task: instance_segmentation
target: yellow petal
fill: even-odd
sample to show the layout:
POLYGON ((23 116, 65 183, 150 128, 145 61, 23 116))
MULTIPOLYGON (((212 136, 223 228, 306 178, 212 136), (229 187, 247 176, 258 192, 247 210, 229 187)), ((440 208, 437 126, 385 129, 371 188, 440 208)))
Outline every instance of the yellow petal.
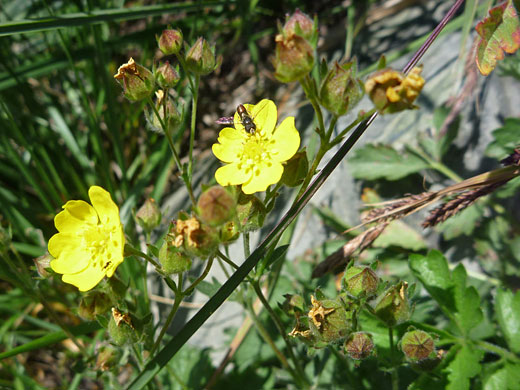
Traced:
POLYGON ((84 225, 96 225, 98 222, 98 217, 93 207, 85 201, 79 200, 70 200, 63 207, 64 210, 56 215, 54 222, 56 227, 59 232, 70 233, 81 232, 86 226, 84 225))
POLYGON ((50 262, 50 265, 53 270, 58 273, 76 273, 86 268, 90 263, 90 253, 80 240, 72 236, 63 233, 59 233, 50 238, 48 246, 49 252, 55 259, 50 262))
POLYGON ((257 192, 265 191, 269 185, 277 183, 280 179, 283 172, 283 168, 281 164, 277 162, 264 162, 255 166, 253 175, 250 181, 242 185, 242 191, 246 194, 251 194, 257 192))
POLYGON ((120 224, 119 210, 117 206, 113 201, 111 197, 109 192, 98 186, 91 186, 89 190, 89 197, 93 206, 99 217, 99 219, 102 224, 106 224, 119 226, 120 224))
POLYGON ((249 180, 251 176, 251 172, 246 172, 245 169, 240 169, 238 163, 233 163, 225 165, 217 170, 215 174, 216 181, 222 186, 234 185, 238 185, 244 183, 249 180))
POLYGON ((81 272, 72 274, 67 274, 62 277, 63 282, 75 285, 80 291, 87 291, 91 289, 97 285, 101 281, 105 275, 105 271, 98 267, 88 267, 81 272))
POLYGON ((300 137, 298 131, 295 127, 294 122, 294 117, 288 117, 277 127, 271 139, 274 142, 270 148, 272 159, 279 162, 288 161, 297 151, 300 144, 300 137))
POLYGON ((229 128, 225 128, 219 133, 218 142, 220 143, 217 143, 212 146, 212 150, 215 156, 221 161, 230 163, 238 160, 243 150, 243 143, 245 142, 247 135, 243 132, 238 131, 237 129, 229 128))
POLYGON ((263 99, 257 104, 251 108, 246 107, 250 113, 257 128, 257 131, 263 131, 267 135, 271 135, 275 127, 277 120, 277 110, 276 106, 272 100, 267 99, 263 99))
POLYGON ((122 226, 121 227, 119 234, 115 234, 111 237, 111 241, 107 242, 107 249, 106 253, 107 255, 105 267, 105 272, 108 277, 112 276, 118 266, 123 262, 124 258, 124 245, 125 241, 122 226), (110 260, 109 264, 107 260, 110 260))

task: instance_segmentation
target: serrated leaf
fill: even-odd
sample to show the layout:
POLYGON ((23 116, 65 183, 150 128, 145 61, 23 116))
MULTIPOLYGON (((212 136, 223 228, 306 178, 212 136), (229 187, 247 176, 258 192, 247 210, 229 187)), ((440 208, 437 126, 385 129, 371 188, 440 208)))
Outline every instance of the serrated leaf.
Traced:
POLYGON ((520 118, 505 118, 503 126, 493 131, 492 135, 494 139, 487 147, 485 153, 488 156, 499 160, 505 158, 511 153, 512 153, 516 146, 520 144, 520 118))
POLYGON ((401 153, 388 146, 380 145, 367 145, 362 148, 357 150, 349 161, 349 165, 353 176, 358 179, 373 180, 378 179, 397 180, 419 171, 428 167, 427 163, 417 156, 406 153, 401 153))
POLYGON ((480 305, 480 297, 476 289, 472 286, 466 287, 467 276, 466 271, 463 265, 459 264, 452 272, 452 277, 455 287, 455 299, 457 311, 455 315, 460 329, 464 330, 466 334, 483 320, 483 314, 480 305))
POLYGON ((514 53, 520 46, 520 23, 517 12, 511 0, 492 8, 489 12, 489 16, 477 24, 476 30, 481 38, 477 48, 476 63, 482 75, 488 75, 496 66, 496 62, 504 58, 504 52, 509 53, 514 53))
POLYGON ((449 383, 446 389, 449 390, 463 390, 470 389, 470 379, 479 374, 481 370, 480 360, 482 359, 484 352, 482 351, 471 348, 470 345, 464 345, 456 354, 454 359, 449 364, 444 371, 448 373, 448 379, 449 383))
POLYGON ((466 271, 462 265, 457 266, 450 274, 447 261, 439 251, 434 250, 429 252, 427 256, 417 255, 410 256, 409 262, 410 268, 414 274, 447 316, 455 323, 462 334, 469 335, 471 330, 483 320, 483 315, 480 306, 480 298, 478 293, 474 287, 466 287, 466 271))
POLYGON ((514 294, 509 290, 498 289, 496 300, 496 312, 499 325, 510 349, 516 353, 520 353, 520 292, 514 294))
POLYGON ((520 390, 520 366, 510 363, 506 362, 504 366, 496 370, 486 377, 483 381, 483 390, 520 390))

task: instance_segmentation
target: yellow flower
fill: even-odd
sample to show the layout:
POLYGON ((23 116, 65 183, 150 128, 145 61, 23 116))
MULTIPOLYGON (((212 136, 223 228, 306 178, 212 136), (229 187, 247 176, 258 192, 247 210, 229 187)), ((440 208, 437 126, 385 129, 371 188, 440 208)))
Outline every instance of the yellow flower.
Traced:
POLYGON ((63 207, 64 211, 57 214, 54 220, 58 233, 49 239, 48 248, 49 252, 54 258, 49 265, 57 273, 63 274, 62 280, 67 283, 73 284, 81 291, 88 291, 94 287, 106 276, 111 277, 119 264, 123 262, 123 254, 125 239, 117 205, 113 202, 109 193, 101 187, 93 186, 89 188, 89 197, 93 206, 82 200, 70 200, 63 207))
POLYGON ((282 163, 290 159, 298 150, 300 143, 300 136, 294 124, 294 117, 288 117, 275 129, 277 118, 277 109, 273 101, 265 99, 255 105, 245 104, 244 106, 251 117, 256 127, 255 132, 248 132, 244 127, 239 114, 235 112, 234 121, 235 128, 228 127, 221 130, 217 143, 213 145, 212 150, 216 157, 227 164, 217 170, 215 174, 216 181, 222 186, 235 185, 242 185, 242 190, 246 195, 266 190, 269 185, 277 183, 281 178, 283 171, 282 163))

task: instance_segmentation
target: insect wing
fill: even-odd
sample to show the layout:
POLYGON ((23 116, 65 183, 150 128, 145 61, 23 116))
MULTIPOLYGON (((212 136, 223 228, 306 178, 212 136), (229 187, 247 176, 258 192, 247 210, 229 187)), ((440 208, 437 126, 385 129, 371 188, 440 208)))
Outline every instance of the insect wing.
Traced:
POLYGON ((234 125, 234 118, 232 117, 222 117, 215 121, 216 124, 227 125, 234 125))

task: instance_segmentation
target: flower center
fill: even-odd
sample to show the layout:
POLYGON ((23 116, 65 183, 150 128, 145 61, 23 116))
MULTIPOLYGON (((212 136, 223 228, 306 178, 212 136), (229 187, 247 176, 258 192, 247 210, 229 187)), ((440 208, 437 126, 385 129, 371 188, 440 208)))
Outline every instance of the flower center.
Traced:
POLYGON ((102 269, 106 272, 111 268, 115 266, 113 259, 114 253, 121 250, 119 247, 119 240, 116 239, 117 229, 115 226, 99 225, 91 227, 85 236, 91 256, 91 266, 102 269))
POLYGON ((263 135, 261 131, 258 131, 254 134, 250 134, 244 144, 240 155, 238 156, 240 161, 240 168, 244 169, 247 171, 254 169, 255 166, 261 163, 269 163, 271 159, 271 152, 270 144, 274 142, 263 135))

